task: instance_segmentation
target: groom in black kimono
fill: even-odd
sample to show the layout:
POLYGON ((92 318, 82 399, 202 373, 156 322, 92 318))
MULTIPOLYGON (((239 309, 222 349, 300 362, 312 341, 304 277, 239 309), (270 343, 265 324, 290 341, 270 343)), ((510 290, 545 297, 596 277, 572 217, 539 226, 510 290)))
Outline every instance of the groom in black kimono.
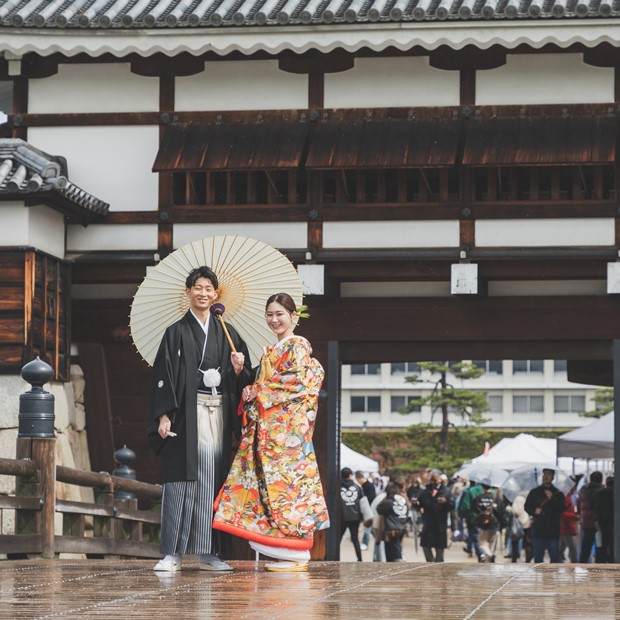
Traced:
POLYGON ((153 366, 153 378, 149 412, 148 432, 153 448, 162 457, 164 485, 162 500, 161 551, 165 556, 155 567, 155 571, 172 572, 180 569, 182 555, 197 554, 201 570, 230 571, 230 566, 219 558, 218 533, 212 532, 213 502, 225 479, 231 463, 232 436, 241 429, 237 409, 243 387, 253 381, 247 346, 233 327, 227 323, 227 328, 236 351, 232 351, 220 321, 210 313, 210 307, 218 298, 218 278, 210 268, 203 266, 192 270, 186 280, 186 292, 191 307, 185 315, 166 329, 153 366))

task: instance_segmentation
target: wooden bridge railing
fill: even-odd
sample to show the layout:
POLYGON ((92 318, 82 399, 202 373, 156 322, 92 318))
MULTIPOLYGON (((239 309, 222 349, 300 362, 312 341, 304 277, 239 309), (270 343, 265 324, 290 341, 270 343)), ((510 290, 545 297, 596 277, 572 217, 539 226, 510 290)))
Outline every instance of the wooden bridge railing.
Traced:
POLYGON ((16 476, 16 492, 14 496, 0 495, 0 510, 15 510, 15 535, 0 535, 0 550, 10 556, 26 554, 40 554, 45 558, 52 558, 59 553, 75 553, 96 556, 118 555, 136 557, 159 557, 159 538, 161 487, 101 472, 94 472, 55 465, 56 438, 18 437, 16 459, 0 459, 0 475, 16 476), (58 500, 56 494, 56 482, 93 488, 96 499, 95 503, 58 500), (55 535, 55 522, 57 513, 62 514, 62 535, 55 535), (115 492, 120 490, 133 494, 135 499, 115 499, 115 492), (150 505, 145 510, 138 507, 139 501, 150 505), (92 530, 86 527, 88 520, 92 520, 92 530))

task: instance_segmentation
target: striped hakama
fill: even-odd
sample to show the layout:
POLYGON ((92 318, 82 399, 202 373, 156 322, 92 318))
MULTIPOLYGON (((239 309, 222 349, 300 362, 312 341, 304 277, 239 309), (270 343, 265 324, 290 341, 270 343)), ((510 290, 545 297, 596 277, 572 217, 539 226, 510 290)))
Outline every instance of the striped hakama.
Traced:
MULTIPOLYGON (((216 486, 218 464, 221 460, 221 454, 223 442, 223 416, 222 397, 198 393, 197 427, 198 457, 198 480, 163 483, 161 529, 161 540, 160 549, 163 554, 212 554, 212 540, 213 504, 215 495, 219 490, 216 486)), ((166 441, 175 441, 174 437, 166 441)))

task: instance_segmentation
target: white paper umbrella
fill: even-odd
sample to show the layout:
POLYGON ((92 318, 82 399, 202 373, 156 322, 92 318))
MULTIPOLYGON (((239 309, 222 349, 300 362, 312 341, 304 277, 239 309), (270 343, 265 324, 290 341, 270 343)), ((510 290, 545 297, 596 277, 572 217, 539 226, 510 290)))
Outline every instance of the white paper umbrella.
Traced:
POLYGON ((517 495, 521 493, 525 495, 534 488, 542 484, 543 469, 547 467, 555 470, 555 476, 552 484, 561 491, 565 493, 570 490, 574 483, 566 473, 559 469, 553 464, 547 465, 526 465, 513 470, 501 486, 501 488, 506 496, 510 501, 514 501, 517 495))
POLYGON ((185 293, 185 280, 191 270, 202 265, 210 267, 218 277, 220 295, 217 301, 225 306, 224 318, 234 326, 247 344, 254 365, 258 363, 264 346, 276 339, 265 323, 265 303, 270 295, 280 292, 289 293, 299 308, 302 302, 302 283, 294 266, 282 253, 262 241, 240 236, 216 236, 202 239, 180 247, 151 269, 137 291, 132 304, 130 316, 130 328, 134 344, 146 362, 152 366, 165 329, 184 315, 190 306, 185 293))
POLYGON ((504 483, 509 476, 509 472, 496 466, 482 463, 472 463, 465 466, 460 470, 454 474, 454 477, 459 476, 492 487, 498 487, 504 483))

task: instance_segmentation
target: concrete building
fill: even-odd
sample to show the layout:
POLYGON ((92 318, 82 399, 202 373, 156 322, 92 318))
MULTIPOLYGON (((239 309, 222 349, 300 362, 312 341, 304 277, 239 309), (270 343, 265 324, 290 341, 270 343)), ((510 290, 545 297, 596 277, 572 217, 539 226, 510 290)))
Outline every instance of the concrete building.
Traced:
MULTIPOLYGON (((489 420, 483 426, 510 429, 562 428, 576 427, 588 424, 592 420, 577 414, 594 407, 592 400, 596 387, 568 382, 565 360, 471 360, 485 370, 485 375, 475 380, 452 380, 454 387, 487 391, 490 410, 483 415, 489 420)), ((404 415, 398 411, 419 397, 429 394, 435 383, 427 372, 421 374, 416 363, 396 363, 347 365, 343 367, 342 384, 341 422, 343 429, 395 429, 421 423, 441 424, 441 411, 433 414, 430 406, 416 406, 411 413, 404 415), (421 383, 406 382, 406 377, 414 374, 428 380, 421 383)), ((469 424, 459 415, 453 414, 450 421, 456 425, 469 424)))

